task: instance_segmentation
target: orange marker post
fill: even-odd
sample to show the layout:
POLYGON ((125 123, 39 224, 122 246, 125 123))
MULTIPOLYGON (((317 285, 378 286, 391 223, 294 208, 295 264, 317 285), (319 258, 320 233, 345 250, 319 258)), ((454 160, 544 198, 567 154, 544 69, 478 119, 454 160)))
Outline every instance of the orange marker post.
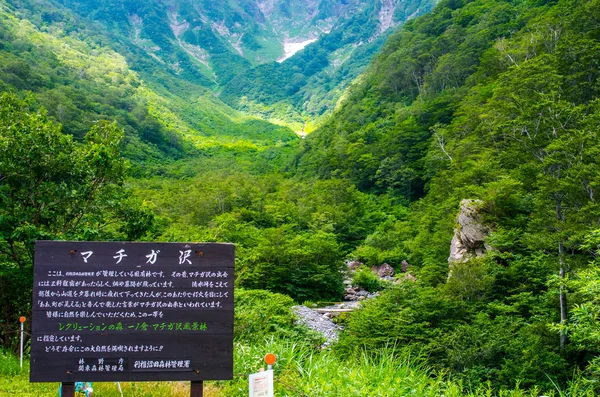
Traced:
POLYGON ((268 353, 265 357, 264 359, 266 363, 268 366, 268 370, 270 370, 272 369, 272 365, 276 362, 276 356, 272 353, 268 353))
POLYGON ((23 355, 24 335, 24 323, 27 319, 23 316, 22 315, 19 319, 20 323, 20 329, 21 333, 20 338, 20 367, 22 370, 23 364, 23 355))

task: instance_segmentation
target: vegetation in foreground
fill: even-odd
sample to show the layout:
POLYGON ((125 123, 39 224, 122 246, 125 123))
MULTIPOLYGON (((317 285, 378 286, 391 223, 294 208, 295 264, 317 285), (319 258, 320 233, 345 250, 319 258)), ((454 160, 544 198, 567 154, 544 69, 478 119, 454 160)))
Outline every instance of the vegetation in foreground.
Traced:
MULTIPOLYGON (((244 397, 248 395, 248 375, 258 371, 264 366, 263 357, 268 351, 277 354, 277 361, 274 367, 277 396, 331 397, 336 396, 394 396, 437 397, 443 395, 449 397, 481 397, 495 395, 506 397, 568 396, 576 397, 593 396, 593 391, 581 378, 570 382, 565 390, 554 386, 546 390, 535 387, 530 390, 514 389, 495 389, 490 385, 469 386, 450 378, 443 373, 436 373, 427 367, 425 358, 409 348, 394 347, 365 351, 356 357, 342 358, 336 350, 319 350, 320 338, 303 327, 295 325, 290 308, 294 303, 289 297, 264 291, 238 289, 236 300, 236 324, 234 358, 234 381, 206 382, 205 395, 210 396, 244 397)), ((25 361, 24 369, 20 371, 18 358, 3 351, 0 355, 0 395, 39 396, 57 396, 58 384, 30 384, 28 380, 29 362, 25 361)), ((122 382, 121 386, 124 396, 189 396, 189 383, 183 382, 122 382)), ((94 396, 120 397, 117 385, 113 383, 94 383, 94 396)))

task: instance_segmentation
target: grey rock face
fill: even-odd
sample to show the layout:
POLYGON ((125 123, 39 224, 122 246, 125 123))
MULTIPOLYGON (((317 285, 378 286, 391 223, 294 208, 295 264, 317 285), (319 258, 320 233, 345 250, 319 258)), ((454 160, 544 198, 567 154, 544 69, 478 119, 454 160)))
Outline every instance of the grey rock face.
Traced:
POLYGON ((480 200, 470 200, 466 199, 461 201, 460 210, 457 220, 459 227, 459 237, 461 242, 467 249, 474 250, 481 249, 484 245, 484 240, 490 232, 490 229, 482 223, 482 217, 479 208, 484 203, 480 200))
POLYGON ((401 269, 402 273, 406 273, 407 272, 409 267, 411 267, 411 265, 405 260, 404 259, 401 263, 401 269))
POLYGON ((452 269, 453 264, 465 262, 474 257, 480 257, 493 248, 485 243, 485 239, 491 231, 489 227, 483 224, 483 220, 480 209, 483 203, 481 200, 463 199, 460 204, 460 210, 457 219, 457 226, 451 242, 450 251, 450 255, 448 261, 452 269))

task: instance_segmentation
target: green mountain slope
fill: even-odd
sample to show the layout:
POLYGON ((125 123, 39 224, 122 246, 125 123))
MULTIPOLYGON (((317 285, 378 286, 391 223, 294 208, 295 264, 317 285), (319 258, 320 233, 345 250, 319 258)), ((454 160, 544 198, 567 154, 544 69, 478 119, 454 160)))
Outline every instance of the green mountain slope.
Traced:
POLYGON ((348 177, 364 190, 382 193, 390 191, 411 201, 423 196, 425 184, 430 176, 424 161, 429 150, 432 125, 450 123, 458 104, 477 81, 490 73, 499 74, 498 65, 483 65, 500 40, 523 28, 538 10, 525 3, 514 4, 499 2, 447 2, 438 5, 433 13, 407 23, 403 30, 392 35, 366 74, 360 77, 348 94, 344 105, 313 138, 307 141, 302 164, 310 165, 308 169, 324 177, 335 175, 348 177))
POLYGON ((132 55, 125 50, 123 55, 116 51, 125 48, 104 35, 100 26, 92 24, 66 9, 43 2, 14 2, 1 4, 0 27, 2 38, 0 50, 0 91, 32 91, 39 103, 48 109, 49 115, 62 124, 65 132, 80 138, 97 119, 117 120, 126 129, 129 157, 140 160, 176 158, 193 153, 202 148, 239 146, 256 149, 275 142, 295 140, 295 136, 289 130, 242 115, 225 105, 204 88, 165 72, 160 64, 144 53, 136 55, 138 72, 133 70, 126 56, 132 55))
POLYGON ((353 86, 344 105, 318 130, 307 137, 291 166, 306 178, 347 179, 364 192, 409 205, 409 215, 386 220, 348 256, 370 265, 386 262, 399 269, 403 260, 411 264, 419 283, 396 290, 351 319, 339 348, 350 355, 358 344, 373 349, 392 343, 421 346, 440 370, 450 370, 470 382, 512 385, 516 378, 524 388, 566 382, 576 368, 586 368, 589 379, 598 380, 597 300, 590 300, 591 274, 596 274, 598 236, 600 169, 598 124, 600 120, 599 96, 600 31, 597 23, 600 7, 597 1, 520 2, 443 0, 433 12, 408 23, 390 38, 367 72, 353 86), (463 199, 473 199, 487 234, 467 259, 448 263, 449 249, 466 231, 458 224, 457 215, 463 199), (585 313, 594 313, 584 321, 585 313))
MULTIPOLYGON (((571 165, 557 164, 555 156, 566 156, 576 142, 587 150, 594 150, 592 130, 598 92, 596 67, 598 38, 590 20, 588 3, 575 6, 565 1, 557 4, 517 3, 498 1, 446 2, 439 3, 434 12, 407 24, 403 30, 392 36, 367 73, 355 84, 344 105, 322 128, 306 139, 294 161, 299 173, 324 178, 348 178, 363 191, 388 196, 405 203, 415 203, 415 222, 420 215, 429 227, 412 230, 409 244, 423 265, 435 263, 441 276, 447 271, 446 262, 457 207, 460 199, 507 200, 506 205, 518 196, 534 200, 520 209, 518 215, 506 209, 493 216, 491 222, 501 224, 513 215, 531 217, 525 224, 513 223, 524 233, 528 227, 539 228, 539 202, 551 203, 554 196, 567 198, 567 193, 549 190, 543 183, 561 183, 571 165), (554 176, 553 167, 563 168, 554 176), (564 152, 554 152, 564 146, 564 152)), ((569 194, 588 195, 588 199, 578 198, 568 206, 595 208, 592 175, 578 174, 580 186, 569 194)), ((588 156, 580 152, 581 168, 597 169, 592 151, 588 156)), ((579 236, 593 225, 581 218, 579 236)), ((547 249, 553 252, 559 241, 548 242, 547 249)), ((543 227, 531 233, 544 233, 543 227)))
POLYGON ((221 2, 203 1, 170 1, 166 2, 118 1, 98 2, 82 0, 62 0, 62 4, 83 16, 103 24, 118 40, 151 56, 174 74, 208 87, 224 84, 253 65, 274 61, 285 57, 290 48, 316 39, 348 14, 352 14, 365 7, 357 0, 346 1, 335 0, 323 1, 252 1, 246 0, 221 2))
MULTIPOLYGON (((240 0, 223 2, 194 1, 142 2, 137 0, 98 2, 82 0, 62 0, 58 2, 87 21, 99 24, 110 35, 112 43, 118 43, 117 51, 125 56, 134 69, 139 72, 149 69, 162 69, 160 73, 166 76, 178 78, 219 92, 222 100, 237 109, 267 119, 301 128, 305 120, 313 120, 332 110, 348 84, 360 74, 394 28, 411 18, 429 11, 436 2, 432 0, 405 1, 393 0, 372 0, 365 2, 355 0, 267 1, 240 0), (301 54, 295 53, 309 45, 301 54)), ((51 15, 46 11, 46 18, 59 18, 51 15)))
POLYGON ((220 96, 227 103, 239 109, 272 118, 295 122, 297 127, 301 127, 306 121, 312 122, 333 110, 346 88, 366 67, 375 53, 379 50, 394 28, 416 16, 429 12, 436 1, 425 0, 423 1, 377 1, 366 3, 360 11, 349 15, 334 25, 328 33, 283 63, 272 63, 259 66, 241 74, 225 86, 220 96))

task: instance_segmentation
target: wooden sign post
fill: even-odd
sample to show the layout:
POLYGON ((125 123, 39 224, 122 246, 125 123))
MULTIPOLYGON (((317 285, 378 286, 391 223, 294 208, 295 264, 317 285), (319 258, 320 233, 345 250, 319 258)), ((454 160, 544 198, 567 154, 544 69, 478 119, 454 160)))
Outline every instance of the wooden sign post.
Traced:
POLYGON ((203 397, 203 381, 192 381, 191 383, 190 396, 191 397, 203 397))
POLYGON ((136 381, 191 381, 191 396, 202 396, 203 380, 233 380, 233 310, 234 246, 230 244, 79 242, 38 241, 35 246, 31 362, 30 381, 35 382, 63 382, 63 396, 73 396, 75 381, 99 382, 136 381))
POLYGON ((73 382, 62 382, 61 385, 61 397, 74 397, 75 395, 75 383, 73 382))

